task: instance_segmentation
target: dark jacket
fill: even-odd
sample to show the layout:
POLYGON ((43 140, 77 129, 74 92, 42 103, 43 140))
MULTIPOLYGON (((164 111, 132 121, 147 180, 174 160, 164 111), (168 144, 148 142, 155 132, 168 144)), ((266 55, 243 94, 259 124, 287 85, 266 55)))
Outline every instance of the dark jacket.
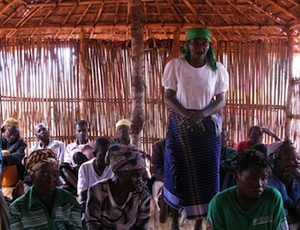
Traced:
POLYGON ((7 150, 11 153, 8 155, 3 156, 3 165, 17 165, 22 163, 22 159, 24 158, 25 154, 25 150, 27 146, 27 145, 23 139, 19 138, 17 138, 14 142, 10 143, 7 142, 3 136, 1 136, 0 141, 0 146, 2 149, 3 150, 7 150))

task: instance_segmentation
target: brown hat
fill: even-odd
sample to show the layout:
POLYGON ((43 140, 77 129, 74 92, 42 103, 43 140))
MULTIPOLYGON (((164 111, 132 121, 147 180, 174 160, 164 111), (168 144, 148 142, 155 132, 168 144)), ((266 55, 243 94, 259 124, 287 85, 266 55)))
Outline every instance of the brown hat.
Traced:
POLYGON ((14 118, 7 118, 4 122, 1 128, 5 127, 6 126, 17 127, 18 129, 19 125, 18 121, 14 118))

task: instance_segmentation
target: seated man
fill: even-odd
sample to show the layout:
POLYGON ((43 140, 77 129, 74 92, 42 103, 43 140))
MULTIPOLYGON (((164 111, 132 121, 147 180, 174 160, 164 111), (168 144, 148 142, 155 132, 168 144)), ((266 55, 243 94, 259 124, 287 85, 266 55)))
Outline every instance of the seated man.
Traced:
POLYGON ((41 149, 33 152, 27 159, 25 164, 27 173, 31 178, 33 185, 26 193, 12 203, 9 208, 10 220, 10 229, 82 229, 80 218, 81 212, 80 207, 74 196, 68 192, 57 187, 56 186, 58 178, 58 161, 54 152, 50 149, 41 149))
POLYGON ((300 153, 288 138, 284 141, 279 141, 269 145, 268 148, 268 154, 270 159, 274 166, 274 170, 271 175, 269 181, 269 185, 279 190, 282 196, 284 201, 284 205, 287 215, 287 219, 289 224, 295 224, 300 228, 300 153))
POLYGON ((38 142, 32 147, 31 148, 29 152, 29 155, 34 151, 38 149, 44 149, 42 148, 52 149, 56 154, 59 161, 59 164, 63 163, 65 158, 65 145, 63 142, 56 140, 52 140, 54 139, 50 138, 50 131, 48 127, 44 124, 43 123, 39 123, 35 125, 34 129, 34 133, 38 140, 38 142))
POLYGON ((89 140, 88 131, 88 125, 86 121, 84 120, 79 120, 75 123, 74 128, 76 137, 76 141, 67 145, 66 149, 65 162, 69 163, 72 167, 74 167, 84 162, 74 162, 74 159, 83 159, 83 157, 77 155, 85 155, 86 159, 90 160, 90 159, 94 158, 93 151, 93 142, 89 140))
POLYGON ((114 173, 114 177, 110 179, 100 181, 93 185, 89 190, 85 214, 87 229, 132 229, 147 230, 150 217, 150 199, 151 197, 148 189, 142 179, 146 166, 145 157, 146 159, 145 153, 138 150, 133 146, 129 145, 114 145, 109 148, 107 158, 112 170, 114 173))
POLYGON ((130 144, 130 121, 126 119, 121 119, 116 123, 116 127, 118 136, 110 140, 111 145, 118 144, 123 144, 127 145, 130 144))
POLYGON ((67 145, 66 149, 65 158, 65 163, 60 165, 60 172, 61 176, 66 182, 63 187, 67 190, 71 192, 75 195, 77 194, 78 170, 80 165, 85 162, 93 158, 94 158, 93 149, 93 142, 89 140, 88 135, 88 123, 84 120, 78 120, 74 126, 76 138, 76 141, 67 145))
POLYGON ((242 141, 236 144, 235 149, 238 151, 248 150, 252 148, 253 145, 260 143, 262 143, 263 138, 263 134, 265 133, 274 138, 275 138, 276 141, 280 141, 281 140, 273 131, 268 128, 263 128, 259 126, 255 125, 257 126, 253 126, 249 129, 248 136, 249 139, 247 140, 242 141))
POLYGON ((260 152, 255 150, 240 151, 237 157, 237 167, 235 173, 235 177, 237 185, 226 189, 214 196, 209 205, 207 220, 207 229, 215 230, 224 229, 246 229, 250 230, 255 229, 264 229, 269 230, 288 229, 287 221, 285 215, 282 198, 278 190, 267 186, 270 170, 270 166, 266 156, 260 152))
POLYGON ((17 120, 13 118, 7 118, 4 122, 1 128, 0 147, 2 150, 2 186, 7 187, 14 186, 20 178, 22 181, 24 174, 24 167, 22 163, 22 159, 24 158, 27 145, 21 137, 20 139, 19 128, 19 124, 17 120))
POLYGON ((78 174, 78 178, 77 193, 79 197, 79 201, 84 213, 87 196, 87 191, 94 183, 104 179, 108 179, 113 177, 113 173, 109 165, 105 161, 106 153, 109 147, 110 143, 108 139, 104 137, 99 137, 95 140, 94 147, 94 152, 95 158, 92 159, 84 163, 80 166, 78 174))

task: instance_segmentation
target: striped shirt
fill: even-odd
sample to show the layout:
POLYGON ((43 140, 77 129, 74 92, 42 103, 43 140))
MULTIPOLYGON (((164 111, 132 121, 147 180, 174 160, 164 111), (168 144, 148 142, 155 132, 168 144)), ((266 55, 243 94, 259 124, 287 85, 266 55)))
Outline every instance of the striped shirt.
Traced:
POLYGON ((25 194, 16 200, 11 204, 9 208, 10 216, 10 228, 16 230, 20 229, 29 230, 33 229, 46 230, 65 230, 63 229, 73 230, 82 229, 81 218, 81 210, 79 205, 74 196, 70 193, 66 191, 59 188, 56 188, 54 201, 51 215, 50 216, 46 208, 39 199, 32 186, 25 194))
POLYGON ((115 201, 110 189, 108 181, 112 179, 108 179, 99 182, 95 184, 90 188, 87 203, 85 217, 86 217, 87 229, 90 230, 94 229, 96 230, 100 229, 105 230, 126 230, 135 229, 144 230, 148 229, 148 224, 150 217, 150 195, 149 191, 144 183, 142 183, 142 188, 140 192, 136 191, 129 194, 126 201, 123 205, 118 205, 115 201))

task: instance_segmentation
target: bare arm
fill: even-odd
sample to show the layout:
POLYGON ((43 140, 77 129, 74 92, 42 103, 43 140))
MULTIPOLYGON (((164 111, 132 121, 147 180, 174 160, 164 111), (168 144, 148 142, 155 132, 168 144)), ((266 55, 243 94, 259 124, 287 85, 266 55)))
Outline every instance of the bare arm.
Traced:
POLYGON ((189 113, 187 109, 183 107, 175 97, 176 93, 174 90, 170 89, 166 89, 165 91, 165 95, 164 99, 165 103, 169 106, 170 109, 176 113, 182 118, 183 118, 187 117, 189 113))

